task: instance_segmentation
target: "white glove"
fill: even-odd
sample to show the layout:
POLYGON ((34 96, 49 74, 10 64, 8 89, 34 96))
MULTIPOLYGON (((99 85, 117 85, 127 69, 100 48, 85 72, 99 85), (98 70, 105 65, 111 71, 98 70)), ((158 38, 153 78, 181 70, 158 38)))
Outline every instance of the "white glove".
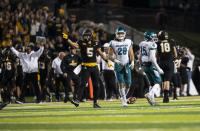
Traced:
POLYGON ((133 60, 129 66, 132 71, 134 68, 134 62, 133 60))
POLYGON ((114 59, 114 62, 121 66, 124 66, 124 64, 120 61, 116 59, 114 59))
POLYGON ((159 67, 158 71, 160 74, 164 74, 164 71, 160 68, 159 67))

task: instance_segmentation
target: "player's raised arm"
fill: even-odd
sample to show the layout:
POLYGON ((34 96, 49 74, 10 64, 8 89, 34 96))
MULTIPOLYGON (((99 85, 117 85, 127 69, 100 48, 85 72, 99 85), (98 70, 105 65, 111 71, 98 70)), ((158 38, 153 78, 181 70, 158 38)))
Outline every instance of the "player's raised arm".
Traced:
POLYGON ((78 43, 74 42, 70 40, 68 34, 62 33, 63 34, 63 38, 67 40, 68 43, 72 46, 76 48, 80 48, 79 47, 78 43))

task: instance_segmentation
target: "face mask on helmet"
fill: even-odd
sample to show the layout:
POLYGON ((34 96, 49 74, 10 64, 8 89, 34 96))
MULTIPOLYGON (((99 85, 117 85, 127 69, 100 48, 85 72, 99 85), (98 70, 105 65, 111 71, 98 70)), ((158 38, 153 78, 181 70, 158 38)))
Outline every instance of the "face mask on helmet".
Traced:
POLYGON ((158 34, 158 39, 161 40, 168 40, 168 33, 163 31, 160 31, 158 34))
POLYGON ((83 33, 83 39, 84 41, 88 41, 92 40, 92 32, 91 31, 87 29, 87 31, 86 29, 83 33))
POLYGON ((157 42, 158 41, 156 33, 152 31, 146 31, 144 34, 144 39, 147 41, 152 41, 157 42))
POLYGON ((126 35, 126 32, 124 28, 120 27, 118 28, 117 28, 115 32, 116 38, 116 39, 121 40, 125 39, 126 35))
POLYGON ((152 39, 154 42, 158 42, 157 34, 154 33, 152 36, 152 39))

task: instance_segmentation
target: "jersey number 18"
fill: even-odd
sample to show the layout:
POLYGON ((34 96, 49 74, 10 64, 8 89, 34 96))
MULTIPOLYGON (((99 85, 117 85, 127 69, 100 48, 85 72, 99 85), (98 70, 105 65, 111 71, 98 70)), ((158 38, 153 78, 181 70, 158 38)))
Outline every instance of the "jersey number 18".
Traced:
POLYGON ((162 53, 166 52, 170 52, 171 48, 170 50, 170 44, 168 43, 163 43, 159 44, 161 45, 161 51, 162 53))

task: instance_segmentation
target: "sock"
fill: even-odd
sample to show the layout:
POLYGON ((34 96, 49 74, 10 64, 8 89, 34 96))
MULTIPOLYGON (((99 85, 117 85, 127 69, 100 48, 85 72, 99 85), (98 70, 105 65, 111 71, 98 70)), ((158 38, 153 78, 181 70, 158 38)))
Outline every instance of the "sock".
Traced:
POLYGON ((167 98, 168 98, 169 92, 169 90, 164 90, 164 99, 167 98))
POLYGON ((156 84, 151 88, 150 93, 151 97, 154 102, 155 96, 155 95, 157 91, 160 87, 160 85, 158 84, 156 84))
POLYGON ((153 102, 154 100, 154 91, 152 86, 150 86, 149 89, 149 94, 152 100, 153 102))
POLYGON ((176 87, 174 87, 173 92, 173 98, 177 98, 176 89, 176 87))
POLYGON ((121 97, 122 97, 122 99, 126 100, 125 88, 119 88, 119 92, 121 97))
POLYGON ((129 93, 130 88, 125 88, 125 93, 127 97, 128 91, 129 93))

